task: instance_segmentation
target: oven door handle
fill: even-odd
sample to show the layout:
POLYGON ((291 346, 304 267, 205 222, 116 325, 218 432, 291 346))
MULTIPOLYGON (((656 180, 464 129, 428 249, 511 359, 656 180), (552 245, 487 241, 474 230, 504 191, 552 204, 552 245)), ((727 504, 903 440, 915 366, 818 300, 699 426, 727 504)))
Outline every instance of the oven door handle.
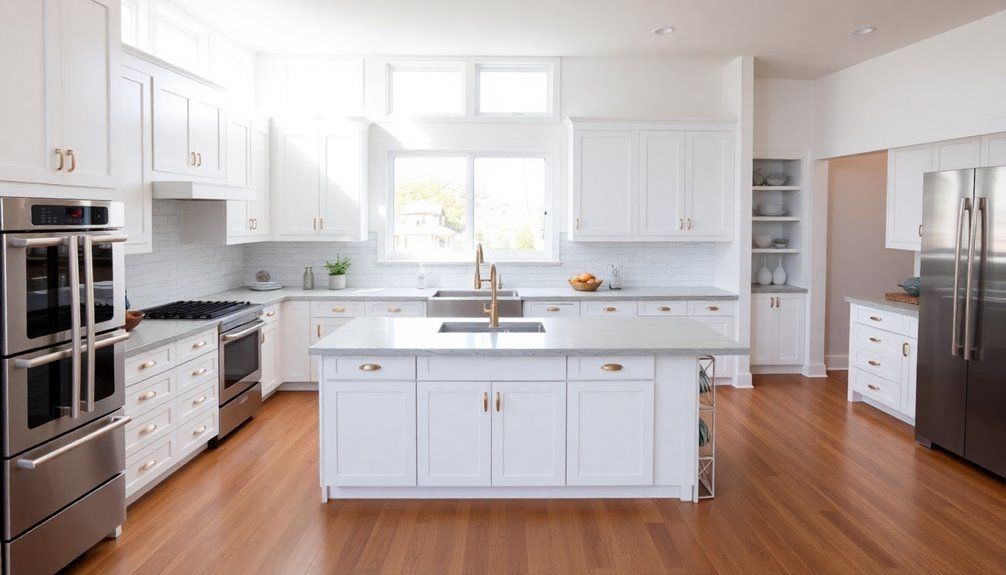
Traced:
POLYGON ((262 321, 256 321, 253 326, 234 333, 225 333, 220 336, 220 341, 224 343, 230 342, 241 338, 261 329, 264 324, 262 321))
POLYGON ((89 413, 95 411, 95 401, 96 385, 95 378, 96 372, 95 353, 96 349, 95 326, 94 268, 93 257, 93 236, 83 235, 84 271, 85 311, 85 322, 88 352, 86 356, 87 390, 83 408, 85 412, 89 413))
POLYGON ((50 247, 56 247, 67 243, 69 237, 53 237, 31 238, 12 237, 7 240, 8 245, 12 247, 23 248, 50 247))
MULTIPOLYGON (((42 355, 31 359, 26 359, 20 358, 14 360, 14 366, 23 369, 31 369, 70 357, 72 354, 72 349, 68 349, 42 355)), ((129 333, 120 331, 111 336, 99 341, 95 345, 95 349, 101 349, 127 340, 132 336, 129 333)), ((81 345, 81 351, 85 353, 89 349, 87 345, 81 345)))
POLYGON ((35 469, 49 461, 65 454, 97 438, 129 423, 133 418, 129 416, 114 416, 109 424, 84 436, 77 439, 40 457, 33 459, 18 459, 16 464, 19 469, 35 469))
POLYGON ((97 244, 116 243, 120 243, 128 241, 128 236, 124 234, 109 234, 107 235, 98 235, 90 236, 93 243, 97 244))
POLYGON ((71 362, 71 391, 70 406, 72 419, 76 419, 80 416, 81 374, 81 356, 82 352, 80 326, 80 287, 78 249, 78 236, 67 237, 68 249, 68 266, 71 295, 71 348, 70 352, 71 362))

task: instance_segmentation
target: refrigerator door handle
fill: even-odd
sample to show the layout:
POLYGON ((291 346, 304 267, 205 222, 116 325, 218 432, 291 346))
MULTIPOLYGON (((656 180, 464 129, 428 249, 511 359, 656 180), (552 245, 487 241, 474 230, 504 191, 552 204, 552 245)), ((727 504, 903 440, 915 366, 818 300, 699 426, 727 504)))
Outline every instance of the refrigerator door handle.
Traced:
POLYGON ((955 241, 954 276, 952 298, 953 296, 952 315, 952 347, 951 352, 952 356, 956 356, 960 354, 962 350, 960 339, 959 315, 960 301, 960 273, 961 251, 961 237, 964 226, 964 218, 965 214, 971 215, 971 202, 970 198, 961 198, 958 212, 955 241))
POLYGON ((974 344, 972 324, 972 285, 975 254, 975 247, 979 222, 985 211, 986 198, 979 198, 976 209, 972 211, 968 252, 967 271, 966 276, 964 318, 964 347, 963 356, 966 361, 972 359, 974 351, 974 344))

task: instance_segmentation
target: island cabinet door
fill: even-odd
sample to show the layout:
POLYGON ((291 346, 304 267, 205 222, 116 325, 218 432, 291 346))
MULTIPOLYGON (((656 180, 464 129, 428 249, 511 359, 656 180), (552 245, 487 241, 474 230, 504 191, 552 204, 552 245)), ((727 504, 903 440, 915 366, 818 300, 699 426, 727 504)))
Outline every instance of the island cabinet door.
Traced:
POLYGON ((569 381, 567 391, 567 485, 653 485, 654 397, 654 381, 569 381))
POLYGON ((416 396, 415 383, 410 381, 343 381, 327 380, 321 386, 322 416, 322 449, 323 483, 329 486, 416 486, 416 396))
POLYGON ((422 486, 489 486, 491 482, 491 384, 487 382, 417 382, 418 419, 417 441, 418 453, 418 484, 422 486))
POLYGON ((492 387, 492 485, 497 486, 552 486, 565 484, 566 382, 493 382, 492 387))

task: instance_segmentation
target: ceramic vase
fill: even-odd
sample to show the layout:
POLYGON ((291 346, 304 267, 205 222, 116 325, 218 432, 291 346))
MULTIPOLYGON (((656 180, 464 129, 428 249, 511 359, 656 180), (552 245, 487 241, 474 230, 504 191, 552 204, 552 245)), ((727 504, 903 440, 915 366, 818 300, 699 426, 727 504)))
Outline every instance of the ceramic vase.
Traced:
POLYGON ((782 259, 780 256, 776 269, 772 272, 772 276, 771 283, 774 285, 784 285, 787 280, 787 273, 782 265, 782 259))
POLYGON ((758 284, 764 286, 772 284, 773 276, 772 272, 767 268, 766 264, 766 260, 764 257, 762 260, 762 267, 758 270, 756 278, 758 284))
POLYGON ((329 275, 329 289, 333 290, 346 289, 346 275, 344 274, 342 275, 329 275))

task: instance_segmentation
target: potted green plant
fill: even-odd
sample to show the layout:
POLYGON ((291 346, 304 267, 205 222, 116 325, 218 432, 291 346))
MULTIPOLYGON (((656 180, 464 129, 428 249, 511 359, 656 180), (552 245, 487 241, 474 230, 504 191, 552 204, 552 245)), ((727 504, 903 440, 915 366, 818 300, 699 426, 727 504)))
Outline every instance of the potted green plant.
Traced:
POLYGON ((326 261, 324 264, 329 276, 329 289, 333 290, 344 289, 346 286, 346 275, 351 265, 351 258, 345 257, 337 256, 334 261, 326 261))

